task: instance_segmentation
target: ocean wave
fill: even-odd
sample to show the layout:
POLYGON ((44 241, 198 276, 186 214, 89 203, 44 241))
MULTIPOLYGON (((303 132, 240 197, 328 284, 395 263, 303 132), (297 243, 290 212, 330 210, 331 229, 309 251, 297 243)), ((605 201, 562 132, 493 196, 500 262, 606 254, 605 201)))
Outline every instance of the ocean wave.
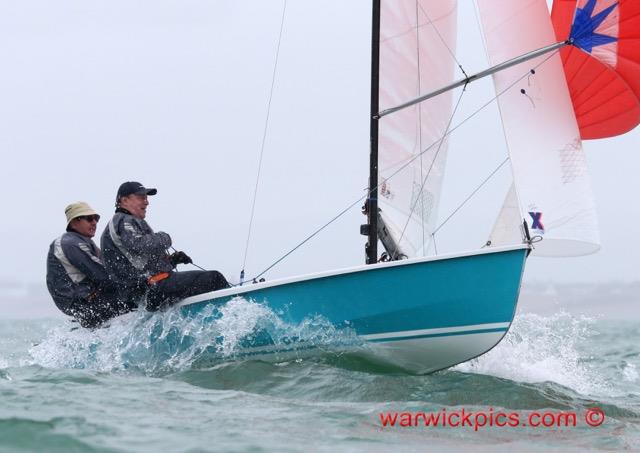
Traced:
POLYGON ((527 383, 554 382, 583 394, 598 395, 607 394, 611 389, 611 384, 595 365, 591 362, 591 357, 581 350, 581 345, 590 344, 598 333, 595 327, 596 319, 584 316, 575 316, 565 312, 561 312, 550 316, 545 316, 529 313, 518 314, 505 338, 492 350, 479 358, 456 366, 455 370, 473 373, 481 373, 527 383))
POLYGON ((295 352, 299 350, 331 348, 339 345, 358 343, 357 337, 347 329, 338 329, 321 316, 310 317, 298 324, 288 324, 266 306, 238 297, 221 306, 211 304, 194 315, 187 316, 177 307, 161 313, 138 312, 130 313, 113 320, 108 327, 91 330, 59 326, 51 330, 43 341, 29 350, 31 363, 50 368, 86 368, 100 371, 131 370, 154 374, 171 372, 210 365, 219 362, 253 357, 255 353, 247 354, 247 346, 255 344, 268 344, 268 352, 278 361, 279 351, 295 352))

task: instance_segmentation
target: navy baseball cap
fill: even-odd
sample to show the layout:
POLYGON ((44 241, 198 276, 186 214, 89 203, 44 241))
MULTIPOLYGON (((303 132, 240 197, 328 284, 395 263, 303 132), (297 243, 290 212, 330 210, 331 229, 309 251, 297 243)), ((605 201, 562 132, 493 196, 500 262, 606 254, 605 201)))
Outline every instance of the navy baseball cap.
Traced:
POLYGON ((123 197, 134 194, 138 194, 153 195, 157 194, 157 188, 148 188, 144 187, 141 183, 132 181, 128 181, 121 184, 118 190, 116 198, 116 203, 123 197))

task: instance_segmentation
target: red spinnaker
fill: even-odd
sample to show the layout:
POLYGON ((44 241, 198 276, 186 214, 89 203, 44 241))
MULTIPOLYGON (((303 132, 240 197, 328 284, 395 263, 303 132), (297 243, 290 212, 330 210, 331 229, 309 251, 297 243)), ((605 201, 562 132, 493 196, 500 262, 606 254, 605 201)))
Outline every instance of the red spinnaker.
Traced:
POLYGON ((557 39, 562 40, 579 37, 577 45, 565 47, 561 52, 566 77, 582 139, 596 139, 620 135, 640 124, 640 0, 554 0, 552 18, 557 39))

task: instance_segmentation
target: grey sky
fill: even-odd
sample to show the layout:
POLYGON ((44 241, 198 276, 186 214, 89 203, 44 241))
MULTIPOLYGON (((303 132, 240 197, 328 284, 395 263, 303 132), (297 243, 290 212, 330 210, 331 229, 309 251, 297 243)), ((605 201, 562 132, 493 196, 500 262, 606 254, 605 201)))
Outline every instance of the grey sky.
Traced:
MULTIPOLYGON (((231 280, 237 280, 243 256, 282 6, 282 1, 193 0, 141 2, 127 0, 91 1, 1 0, 0 7, 0 145, 2 152, 0 188, 6 199, 1 230, 6 256, 0 265, 0 283, 44 281, 47 245, 64 230, 64 207, 72 201, 85 200, 101 213, 100 234, 112 211, 116 188, 122 181, 134 179, 160 190, 152 200, 147 219, 155 229, 170 232, 176 247, 189 253, 198 265, 223 271, 231 280)), ((370 6, 369 0, 327 0, 320 2, 289 0, 249 257, 246 268, 249 276, 258 272, 361 195, 367 181, 369 84, 370 6)), ((585 143, 601 222, 602 252, 585 258, 529 260, 526 279, 552 282, 637 280, 640 256, 634 235, 640 218, 634 195, 640 192, 637 175, 639 131, 621 138, 585 143)), ((442 209, 445 215, 497 165, 505 154, 501 130, 490 110, 460 130, 450 154, 451 174, 456 168, 463 173, 447 182, 442 209)), ((267 275, 271 278, 363 263, 364 238, 358 235, 358 225, 365 220, 357 207, 267 275)), ((480 193, 467 213, 455 219, 442 235, 442 249, 459 250, 477 246, 487 235, 507 180, 508 173, 480 193)), ((463 5, 460 22, 464 35, 460 57, 468 69, 482 69, 485 64, 473 12, 463 5)), ((489 81, 468 96, 467 114, 485 99, 489 81)))

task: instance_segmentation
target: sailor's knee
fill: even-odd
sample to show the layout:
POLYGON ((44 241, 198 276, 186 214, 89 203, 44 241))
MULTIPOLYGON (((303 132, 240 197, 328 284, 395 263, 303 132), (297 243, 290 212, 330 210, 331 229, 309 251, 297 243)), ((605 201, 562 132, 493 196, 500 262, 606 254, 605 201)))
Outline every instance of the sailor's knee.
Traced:
POLYGON ((209 271, 210 273, 210 280, 212 285, 214 289, 218 289, 227 288, 230 286, 223 274, 218 271, 214 270, 213 271, 209 271))

